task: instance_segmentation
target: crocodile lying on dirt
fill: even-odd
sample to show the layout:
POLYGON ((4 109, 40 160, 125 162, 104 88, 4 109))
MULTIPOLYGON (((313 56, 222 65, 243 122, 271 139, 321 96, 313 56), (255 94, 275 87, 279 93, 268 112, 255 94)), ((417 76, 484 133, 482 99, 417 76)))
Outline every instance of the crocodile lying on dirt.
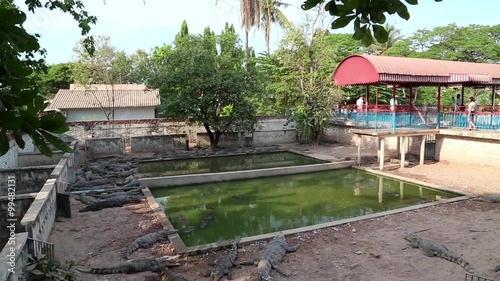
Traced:
POLYGON ((468 273, 473 274, 477 274, 475 270, 471 267, 469 263, 449 250, 446 246, 438 242, 428 239, 421 237, 414 233, 410 233, 405 236, 405 239, 410 242, 411 247, 415 248, 419 248, 423 251, 425 255, 431 257, 436 256, 458 264, 464 268, 468 273))
POLYGON ((138 238, 128 245, 126 247, 123 252, 124 259, 128 259, 129 255, 135 251, 140 248, 146 249, 152 247, 155 243, 160 242, 164 242, 168 241, 168 235, 172 234, 177 232, 177 230, 169 230, 163 229, 156 232, 146 234, 138 238))
POLYGON ((104 274, 133 273, 149 271, 154 272, 161 272, 161 269, 165 267, 175 266, 179 266, 179 263, 174 262, 181 256, 177 255, 178 256, 165 256, 157 258, 145 258, 130 260, 124 263, 119 264, 105 267, 92 267, 74 266, 75 270, 77 270, 81 272, 97 274, 104 274))
POLYGON ((235 261, 237 256, 237 244, 234 242, 232 242, 232 247, 230 252, 226 255, 220 259, 216 261, 214 266, 210 271, 208 275, 211 277, 213 281, 217 281, 225 275, 226 275, 229 280, 232 279, 232 274, 230 270, 233 266, 239 266, 239 264, 235 261))
POLYGON ((274 269, 284 276, 289 276, 281 267, 280 263, 284 257, 287 252, 294 252, 298 249, 299 245, 289 246, 287 242, 283 233, 279 232, 277 236, 273 238, 261 254, 260 258, 251 262, 240 263, 243 264, 257 264, 258 272, 261 280, 268 281, 272 281, 273 279, 270 275, 271 269, 275 268, 274 269))
POLYGON ((105 208, 121 207, 122 206, 129 203, 137 203, 141 202, 144 197, 139 195, 119 195, 108 199, 98 200, 82 209, 78 212, 98 211, 105 208))
POLYGON ((98 198, 99 200, 112 198, 114 197, 126 195, 141 195, 141 190, 139 189, 130 189, 132 190, 124 191, 119 191, 108 194, 104 194, 98 195, 98 198))
POLYGON ((78 196, 78 200, 84 204, 87 205, 91 205, 98 201, 97 199, 91 196, 85 195, 86 194, 81 194, 78 196))
POLYGON ((500 203, 500 194, 492 194, 494 195, 489 195, 477 197, 473 198, 473 200, 481 201, 491 203, 500 203))
POLYGON ((185 279, 180 277, 173 274, 167 267, 163 267, 162 269, 161 267, 160 280, 163 281, 188 281, 185 279))

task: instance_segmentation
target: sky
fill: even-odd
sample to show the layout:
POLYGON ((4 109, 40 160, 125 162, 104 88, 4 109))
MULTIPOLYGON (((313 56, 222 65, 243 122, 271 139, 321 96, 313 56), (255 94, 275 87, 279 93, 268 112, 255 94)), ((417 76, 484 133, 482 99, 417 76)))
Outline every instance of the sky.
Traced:
MULTIPOLYGON (((204 28, 208 26, 218 34, 222 31, 226 22, 233 24, 236 30, 244 41, 244 31, 240 28, 239 0, 218 0, 217 6, 214 0, 144 0, 126 0, 126 5, 124 0, 83 0, 86 8, 90 13, 98 18, 97 24, 92 26, 91 35, 105 35, 111 37, 111 45, 130 54, 141 48, 148 52, 156 46, 172 43, 181 26, 183 19, 187 21, 189 30, 191 34, 203 33, 204 28)), ((488 25, 496 25, 500 23, 497 11, 500 11, 500 0, 445 0, 438 2, 431 0, 420 0, 418 5, 407 5, 411 18, 407 21, 394 15, 388 17, 387 23, 394 25, 405 36, 411 36, 417 29, 429 29, 454 23, 460 26, 466 26, 471 24, 488 25)), ((75 60, 73 49, 82 36, 79 28, 71 16, 58 11, 51 11, 43 9, 36 10, 34 14, 27 11, 23 0, 15 0, 16 4, 27 13, 27 20, 24 26, 29 32, 41 34, 40 45, 47 50, 46 62, 50 64, 69 62, 75 60)), ((299 9, 304 0, 282 0, 293 5, 283 10, 289 20, 298 24, 304 21, 305 11, 299 9)), ((250 44, 255 49, 257 53, 265 51, 265 43, 263 31, 251 31, 249 38, 250 44)), ((271 36, 271 52, 276 49, 277 42, 281 37, 282 31, 277 26, 273 26, 271 36)), ((352 23, 345 28, 331 31, 335 33, 353 33, 353 27, 352 23)))

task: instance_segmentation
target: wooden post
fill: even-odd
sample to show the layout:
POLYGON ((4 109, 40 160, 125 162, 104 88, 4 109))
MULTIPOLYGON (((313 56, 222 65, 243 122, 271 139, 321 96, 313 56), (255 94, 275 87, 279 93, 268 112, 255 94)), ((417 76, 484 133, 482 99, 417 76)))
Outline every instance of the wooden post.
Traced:
POLYGON ((380 139, 380 143, 379 150, 380 148, 379 165, 379 170, 382 171, 383 171, 384 167, 384 162, 385 154, 384 156, 385 148, 385 138, 383 137, 379 137, 380 139))
POLYGON ((357 160, 357 163, 358 165, 361 164, 361 153, 362 139, 362 135, 360 134, 358 134, 357 142, 358 142, 357 160))
POLYGON ((421 139, 420 156, 420 165, 423 165, 424 164, 425 152, 425 147, 426 137, 424 134, 421 139))
POLYGON ((401 160, 401 166, 399 167, 404 168, 405 166, 405 149, 407 137, 402 136, 401 139, 401 157, 400 162, 401 160))
POLYGON ((404 184, 401 180, 400 182, 400 199, 403 200, 404 198, 404 184))

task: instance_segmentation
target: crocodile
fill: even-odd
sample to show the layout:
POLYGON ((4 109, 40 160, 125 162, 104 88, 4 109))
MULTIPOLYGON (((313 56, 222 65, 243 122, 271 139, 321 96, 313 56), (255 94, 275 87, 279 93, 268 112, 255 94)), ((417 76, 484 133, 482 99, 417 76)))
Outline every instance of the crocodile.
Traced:
POLYGON ((135 251, 140 248, 146 249, 152 247, 155 243, 160 242, 164 242, 168 241, 168 235, 172 234, 177 232, 177 230, 169 230, 163 229, 156 232, 146 234, 138 238, 128 245, 126 247, 123 252, 124 258, 128 259, 129 255, 135 251))
POLYGON ((167 267, 163 267, 162 269, 161 267, 160 280, 163 281, 188 281, 185 279, 180 277, 173 274, 167 267))
POLYGON ((200 224, 200 228, 202 229, 206 227, 207 225, 208 227, 209 222, 214 219, 214 216, 212 214, 208 214, 208 215, 204 217, 204 218, 200 224))
POLYGON ((130 260, 124 263, 119 264, 105 267, 92 267, 74 266, 75 270, 77 270, 81 272, 97 274, 109 274, 128 273, 126 274, 141 272, 149 271, 154 272, 161 272, 161 269, 165 267, 175 266, 179 266, 179 263, 174 262, 181 256, 177 255, 178 256, 164 256, 157 258, 145 258, 130 260))
POLYGON ((411 248, 419 248, 423 251, 425 255, 431 257, 436 256, 460 265, 470 274, 477 274, 475 270, 474 270, 469 263, 449 250, 446 246, 438 242, 428 239, 421 237, 414 233, 410 233, 405 236, 405 239, 410 242, 411 248))
POLYGON ((130 189, 132 190, 124 191, 119 191, 107 194, 103 194, 98 196, 98 199, 107 199, 119 196, 128 195, 139 195, 141 194, 141 190, 139 189, 130 189))
POLYGON ((232 242, 232 247, 230 252, 226 255, 220 259, 218 259, 215 263, 214 267, 210 270, 209 276, 213 277, 212 278, 212 281, 217 281, 225 275, 226 275, 229 280, 233 279, 232 278, 232 274, 230 270, 233 266, 239 266, 239 264, 235 261, 237 256, 237 244, 234 242, 232 242))
POLYGON ((491 203, 500 203, 500 194, 491 194, 493 195, 489 195, 473 198, 473 200, 481 201, 491 203))
POLYGON ((279 273, 285 276, 289 276, 281 267, 280 263, 284 257, 287 252, 296 252, 300 245, 289 246, 287 242, 283 233, 279 232, 270 242, 261 254, 260 258, 251 262, 245 262, 240 264, 252 264, 257 265, 260 280, 265 281, 270 281, 274 280, 270 275, 271 269, 275 269, 279 273))
POLYGON ((98 201, 97 199, 91 196, 86 195, 84 194, 80 194, 78 198, 79 201, 86 205, 91 205, 98 201))
POLYGON ((142 201, 143 197, 144 196, 132 195, 119 195, 114 197, 97 201, 92 204, 87 206, 83 209, 80 210, 80 212, 97 211, 101 210, 105 208, 121 207, 122 206, 129 203, 138 203, 142 201))

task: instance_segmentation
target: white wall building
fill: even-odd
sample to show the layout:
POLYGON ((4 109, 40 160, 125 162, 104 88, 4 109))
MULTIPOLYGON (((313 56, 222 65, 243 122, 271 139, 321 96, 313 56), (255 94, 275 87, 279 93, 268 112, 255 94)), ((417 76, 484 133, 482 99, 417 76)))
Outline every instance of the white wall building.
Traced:
POLYGON ((131 84, 103 85, 104 84, 84 85, 71 84, 69 89, 63 89, 58 92, 46 110, 57 109, 63 112, 67 117, 67 121, 85 121, 108 120, 155 119, 155 107, 160 104, 159 90, 148 90, 145 85, 131 84))

